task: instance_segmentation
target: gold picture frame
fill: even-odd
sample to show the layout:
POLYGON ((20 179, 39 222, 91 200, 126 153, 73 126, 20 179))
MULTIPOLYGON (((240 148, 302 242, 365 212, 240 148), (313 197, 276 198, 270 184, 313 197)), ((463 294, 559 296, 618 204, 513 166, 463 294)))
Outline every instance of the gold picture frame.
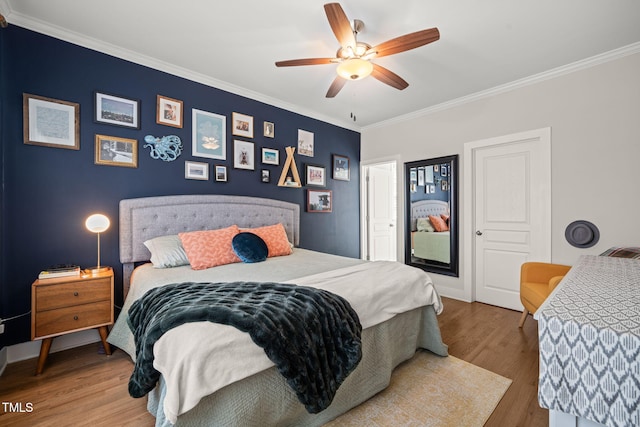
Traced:
POLYGON ((138 141, 134 139, 130 139, 104 135, 96 134, 95 139, 95 164, 104 165, 137 168, 138 164, 138 141))

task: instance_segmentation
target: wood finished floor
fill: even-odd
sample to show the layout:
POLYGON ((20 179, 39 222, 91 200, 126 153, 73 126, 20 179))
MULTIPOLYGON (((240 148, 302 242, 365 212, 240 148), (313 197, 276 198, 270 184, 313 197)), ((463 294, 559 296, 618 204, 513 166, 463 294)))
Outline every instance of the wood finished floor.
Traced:
MULTIPOLYGON (((43 375, 34 377, 36 359, 9 364, 0 380, 0 402, 11 402, 32 403, 33 411, 29 413, 5 412, 4 407, 0 407, 0 425, 5 426, 137 426, 153 426, 155 420, 146 410, 146 399, 131 399, 127 392, 127 383, 133 364, 121 350, 108 357, 98 353, 98 343, 49 355, 43 375)), ((485 426, 490 427, 535 427, 548 425, 548 411, 540 408, 537 403, 538 357, 537 323, 530 317, 522 330, 517 327, 520 313, 480 303, 469 303, 443 298, 445 308, 439 319, 444 342, 448 344, 451 355, 513 380, 512 384, 485 426)))

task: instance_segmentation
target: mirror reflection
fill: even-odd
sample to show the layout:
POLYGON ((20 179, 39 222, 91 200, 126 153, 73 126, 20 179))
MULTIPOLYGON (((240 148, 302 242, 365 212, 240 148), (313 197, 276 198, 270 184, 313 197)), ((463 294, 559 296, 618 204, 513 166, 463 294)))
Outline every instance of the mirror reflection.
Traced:
POLYGON ((407 226, 405 248, 405 262, 409 264, 431 272, 458 277, 457 199, 457 155, 405 163, 406 207, 406 222, 407 226))

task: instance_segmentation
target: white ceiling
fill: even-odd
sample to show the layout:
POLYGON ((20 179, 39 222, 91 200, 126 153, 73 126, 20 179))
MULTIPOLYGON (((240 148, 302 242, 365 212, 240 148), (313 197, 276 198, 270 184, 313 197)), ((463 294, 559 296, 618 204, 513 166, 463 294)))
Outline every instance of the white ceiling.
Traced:
MULTIPOLYGON (((348 17, 364 21, 366 27, 357 39, 373 45, 404 34, 436 26, 442 35, 439 41, 410 51, 373 60, 404 78, 410 86, 401 92, 372 78, 348 83, 334 99, 326 99, 325 94, 335 75, 335 65, 276 68, 274 62, 279 60, 334 56, 339 46, 330 28, 323 8, 324 0, 232 0, 226 1, 186 0, 0 0, 0 11, 11 25, 17 25, 274 105, 356 130, 375 124, 440 108, 567 70, 640 51, 640 0, 344 0, 340 2, 348 17), (352 122, 351 113, 356 115, 358 121, 352 122)), ((166 94, 178 98, 181 94, 166 94)))

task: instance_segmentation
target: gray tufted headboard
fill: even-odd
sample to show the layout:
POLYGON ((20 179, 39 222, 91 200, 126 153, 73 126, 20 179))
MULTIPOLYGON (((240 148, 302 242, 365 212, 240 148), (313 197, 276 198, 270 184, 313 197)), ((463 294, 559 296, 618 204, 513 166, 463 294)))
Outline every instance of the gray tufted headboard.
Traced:
POLYGON ((445 201, 435 200, 419 200, 411 203, 411 230, 415 232, 416 226, 416 222, 418 218, 425 218, 430 215, 438 216, 441 214, 449 214, 449 203, 445 201))
POLYGON ((129 281, 135 262, 150 260, 150 253, 143 243, 151 238, 191 231, 222 228, 236 224, 240 227, 251 228, 282 223, 291 242, 297 246, 299 242, 299 218, 300 208, 297 204, 276 200, 243 196, 213 195, 174 195, 120 200, 120 236, 119 240, 120 258, 123 268, 124 296, 128 293, 129 281))

